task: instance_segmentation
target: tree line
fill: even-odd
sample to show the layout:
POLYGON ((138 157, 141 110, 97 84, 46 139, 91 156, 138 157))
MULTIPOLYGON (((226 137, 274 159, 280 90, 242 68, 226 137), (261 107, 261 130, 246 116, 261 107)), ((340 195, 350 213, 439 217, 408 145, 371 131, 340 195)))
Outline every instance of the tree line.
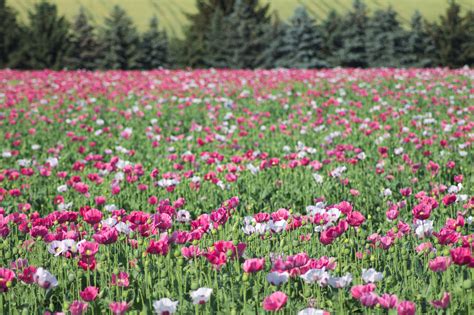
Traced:
POLYGON ((427 22, 418 11, 412 16, 409 28, 403 27, 396 12, 391 8, 377 10, 370 15, 363 1, 355 0, 350 10, 344 15, 332 10, 324 20, 315 21, 304 7, 297 8, 289 21, 282 21, 270 11, 269 4, 263 5, 257 0, 196 0, 197 13, 187 14, 188 24, 184 31, 184 38, 169 38, 161 28, 156 17, 151 18, 148 30, 140 34, 131 19, 121 7, 115 5, 100 26, 93 25, 82 7, 72 22, 59 14, 55 5, 46 1, 38 2, 29 13, 27 23, 20 22, 15 11, 6 5, 6 0, 0 0, 0 67, 23 69, 121 69, 125 70, 167 68, 273 68, 278 67, 293 68, 360 67, 421 67, 444 66, 455 68, 474 64, 474 11, 468 11, 463 15, 459 4, 451 0, 445 13, 435 22, 427 22))

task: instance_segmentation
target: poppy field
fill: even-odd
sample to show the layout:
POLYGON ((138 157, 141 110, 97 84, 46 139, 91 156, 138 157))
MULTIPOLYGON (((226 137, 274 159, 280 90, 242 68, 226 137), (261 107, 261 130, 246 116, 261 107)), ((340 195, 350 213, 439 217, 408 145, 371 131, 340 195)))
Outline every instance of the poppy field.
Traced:
POLYGON ((258 314, 273 312, 280 314, 469 314, 474 312, 474 228, 473 224, 474 194, 474 70, 467 68, 455 70, 442 69, 222 70, 161 70, 146 72, 0 71, 0 314, 258 314))

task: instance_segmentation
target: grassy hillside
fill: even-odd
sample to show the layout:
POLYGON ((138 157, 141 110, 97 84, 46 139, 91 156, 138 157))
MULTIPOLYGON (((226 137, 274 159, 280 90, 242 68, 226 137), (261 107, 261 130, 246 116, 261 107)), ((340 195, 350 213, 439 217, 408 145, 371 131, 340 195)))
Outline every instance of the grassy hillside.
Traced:
MULTIPOLYGON (((60 12, 71 19, 82 5, 97 24, 101 24, 103 19, 108 13, 113 5, 117 4, 123 7, 133 19, 140 30, 144 30, 147 26, 150 18, 155 15, 159 18, 162 26, 168 31, 171 36, 182 36, 182 26, 186 24, 185 12, 195 12, 195 0, 50 0, 58 5, 60 12)), ((428 20, 437 19, 439 15, 443 13, 448 4, 448 0, 365 0, 371 11, 391 6, 399 13, 401 21, 406 24, 415 10, 419 9, 428 20)), ((298 5, 304 5, 313 16, 318 19, 325 17, 328 11, 332 9, 343 12, 351 8, 352 0, 262 0, 266 3, 271 2, 271 10, 275 10, 282 19, 287 19, 298 5)), ((17 9, 22 19, 26 18, 28 12, 38 0, 7 0, 8 4, 17 9)), ((474 10, 474 0, 457 0, 464 10, 474 10)))

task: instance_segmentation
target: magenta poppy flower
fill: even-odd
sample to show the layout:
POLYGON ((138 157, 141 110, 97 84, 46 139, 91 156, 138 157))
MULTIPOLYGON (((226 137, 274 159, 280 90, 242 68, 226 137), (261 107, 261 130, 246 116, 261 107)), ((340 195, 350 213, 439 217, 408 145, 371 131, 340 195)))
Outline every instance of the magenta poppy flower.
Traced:
POLYGON ((88 286, 90 287, 86 287, 84 290, 79 293, 81 298, 85 301, 88 302, 94 301, 96 299, 99 292, 99 290, 98 288, 93 286, 88 286))
POLYGON ((473 259, 473 258, 471 254, 471 249, 468 247, 458 247, 460 248, 455 248, 450 250, 451 257, 453 262, 454 263, 458 265, 465 265, 470 264, 473 259))
POLYGON ((129 275, 125 272, 119 272, 119 273, 117 276, 116 274, 112 274, 112 279, 111 283, 112 285, 116 285, 122 287, 128 287, 129 285, 129 275))
POLYGON ((281 309, 286 305, 287 301, 288 298, 286 294, 280 291, 277 291, 266 297, 263 302, 263 306, 264 310, 269 311, 277 311, 281 309))
POLYGON ((449 306, 450 300, 450 295, 448 292, 444 292, 443 295, 443 297, 439 300, 434 300, 430 302, 434 308, 439 309, 445 309, 449 306))
POLYGON ((399 303, 397 307, 397 311, 398 315, 415 315, 416 311, 416 304, 410 301, 403 301, 399 303))
POLYGON ((383 295, 378 297, 378 302, 381 307, 387 309, 392 309, 396 307, 398 302, 398 299, 396 295, 384 294, 383 295))
POLYGON ((251 259, 248 259, 244 262, 243 267, 244 272, 249 273, 254 273, 259 271, 263 269, 265 263, 265 259, 263 258, 255 258, 251 259))
POLYGON ((129 307, 129 305, 127 302, 121 301, 123 302, 111 302, 109 305, 110 310, 111 310, 114 315, 121 315, 125 314, 129 307))
POLYGON ((5 268, 0 268, 0 292, 7 292, 10 287, 11 287, 13 279, 15 278, 15 274, 12 270, 5 268))
POLYGON ((71 303, 69 307, 69 312, 70 310, 71 315, 81 315, 85 313, 87 309, 88 305, 89 304, 79 301, 76 300, 71 303))
POLYGON ((429 261, 429 269, 435 272, 443 272, 447 270, 451 263, 451 258, 449 257, 439 256, 429 261))

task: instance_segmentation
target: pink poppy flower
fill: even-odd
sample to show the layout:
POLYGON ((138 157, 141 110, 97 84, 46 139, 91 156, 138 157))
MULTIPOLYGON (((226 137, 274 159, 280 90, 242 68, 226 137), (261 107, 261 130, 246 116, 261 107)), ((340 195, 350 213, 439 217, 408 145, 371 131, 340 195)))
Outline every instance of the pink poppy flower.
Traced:
POLYGON ((287 302, 288 298, 286 294, 280 291, 277 291, 266 297, 263 302, 263 306, 264 310, 269 311, 277 311, 283 308, 287 302))
POLYGON ((382 308, 389 309, 395 308, 397 306, 398 300, 398 299, 396 295, 384 294, 382 296, 378 297, 378 302, 382 308))
POLYGON ((94 301, 96 299, 99 292, 99 290, 98 288, 93 286, 88 286, 90 287, 86 287, 84 290, 79 293, 81 298, 85 301, 88 302, 94 301))
POLYGON ((88 305, 89 304, 79 301, 75 300, 77 301, 73 301, 69 307, 69 312, 70 310, 71 315, 81 315, 85 313, 87 309, 88 305))
POLYGON ((398 315, 415 315, 416 311, 416 304, 410 301, 403 301, 399 303, 397 307, 397 311, 398 315))
POLYGON ((248 259, 244 262, 243 267, 244 272, 249 273, 254 273, 259 271, 263 269, 265 263, 265 259, 263 258, 255 258, 251 259, 248 259))
POLYGON ((5 268, 0 268, 0 293, 3 292, 7 292, 10 287, 11 287, 13 279, 15 278, 15 274, 12 270, 5 268))
POLYGON ((444 292, 442 297, 441 300, 434 300, 430 302, 434 308, 439 309, 445 309, 449 306, 450 300, 450 295, 448 292, 444 292))
POLYGON ((129 275, 125 272, 119 272, 119 273, 117 276, 116 274, 112 274, 112 279, 111 283, 112 285, 116 285, 122 287, 128 287, 129 285, 129 275))
POLYGON ((443 272, 447 270, 451 263, 451 258, 449 257, 439 256, 429 261, 429 269, 435 272, 443 272))
POLYGON ((111 310, 114 315, 121 315, 125 314, 129 307, 129 305, 127 302, 121 301, 123 302, 111 302, 109 305, 110 310, 111 310))

